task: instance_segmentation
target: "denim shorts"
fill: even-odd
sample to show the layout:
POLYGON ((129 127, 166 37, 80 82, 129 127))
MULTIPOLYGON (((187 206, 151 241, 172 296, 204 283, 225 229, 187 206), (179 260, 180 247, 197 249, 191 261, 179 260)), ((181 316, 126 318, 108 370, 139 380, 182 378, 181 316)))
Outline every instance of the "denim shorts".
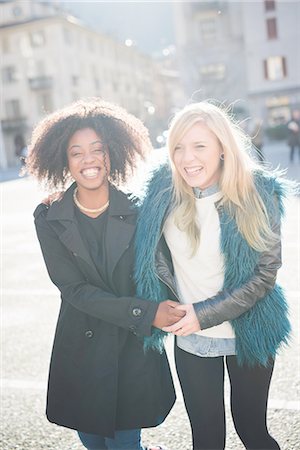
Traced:
POLYGON ((185 351, 201 357, 209 357, 228 356, 236 354, 235 345, 235 338, 213 338, 205 336, 201 336, 196 334, 192 334, 188 336, 178 336, 176 341, 179 348, 185 351))

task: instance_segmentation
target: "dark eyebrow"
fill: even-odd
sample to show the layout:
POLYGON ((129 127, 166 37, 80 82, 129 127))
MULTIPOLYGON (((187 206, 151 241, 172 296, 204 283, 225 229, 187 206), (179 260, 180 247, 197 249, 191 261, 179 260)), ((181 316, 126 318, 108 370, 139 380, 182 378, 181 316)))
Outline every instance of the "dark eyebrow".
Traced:
POLYGON ((102 146, 103 142, 100 140, 96 140, 96 141, 90 143, 89 145, 92 146, 90 145, 101 144, 102 146))
POLYGON ((72 146, 67 149, 70 150, 74 148, 80 148, 81 146, 77 144, 76 144, 72 145, 72 146))
MULTIPOLYGON (((101 145, 103 144, 101 140, 97 140, 92 142, 89 144, 91 146, 97 144, 101 144, 101 145)), ((72 145, 72 146, 67 149, 70 150, 73 148, 80 148, 82 147, 78 144, 76 144, 72 145)))
MULTIPOLYGON (((204 144, 207 142, 205 140, 201 140, 199 141, 194 141, 191 143, 195 145, 196 144, 204 144)), ((183 145, 180 141, 176 146, 183 145)))

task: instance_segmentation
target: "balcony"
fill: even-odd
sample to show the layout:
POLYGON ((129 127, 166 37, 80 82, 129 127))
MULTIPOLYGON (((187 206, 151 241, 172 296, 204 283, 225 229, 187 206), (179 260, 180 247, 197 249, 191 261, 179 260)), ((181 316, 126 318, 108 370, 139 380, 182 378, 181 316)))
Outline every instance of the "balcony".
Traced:
POLYGON ((20 132, 25 130, 27 125, 27 118, 23 117, 16 117, 14 118, 9 118, 1 120, 2 130, 5 131, 12 131, 10 132, 18 131, 20 132))
POLYGON ((36 77, 30 78, 28 80, 30 88, 33 90, 42 90, 51 89, 53 85, 53 78, 50 76, 40 76, 36 77))
POLYGON ((199 2, 195 2, 191 3, 191 8, 192 14, 197 15, 202 13, 206 13, 209 11, 213 11, 217 12, 220 11, 225 12, 227 8, 227 2, 223 0, 219 0, 213 1, 215 0, 209 0, 211 1, 199 2))

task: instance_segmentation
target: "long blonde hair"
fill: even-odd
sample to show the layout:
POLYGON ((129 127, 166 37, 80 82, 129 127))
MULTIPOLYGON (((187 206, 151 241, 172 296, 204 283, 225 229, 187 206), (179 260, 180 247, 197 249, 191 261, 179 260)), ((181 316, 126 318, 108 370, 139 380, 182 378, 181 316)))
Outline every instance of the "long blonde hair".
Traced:
POLYGON ((249 152, 251 144, 251 140, 242 130, 225 109, 208 102, 201 102, 188 105, 176 114, 170 125, 167 144, 172 171, 173 183, 174 217, 177 227, 188 234, 192 247, 192 255, 197 250, 200 240, 200 232, 195 220, 196 207, 193 189, 186 183, 177 170, 174 163, 174 149, 186 133, 198 122, 203 122, 218 139, 221 146, 224 158, 221 176, 219 182, 220 189, 223 195, 221 203, 228 212, 236 221, 239 231, 250 246, 257 251, 265 251, 279 238, 272 232, 265 206, 254 184, 253 173, 256 169, 262 170, 250 156, 249 152))

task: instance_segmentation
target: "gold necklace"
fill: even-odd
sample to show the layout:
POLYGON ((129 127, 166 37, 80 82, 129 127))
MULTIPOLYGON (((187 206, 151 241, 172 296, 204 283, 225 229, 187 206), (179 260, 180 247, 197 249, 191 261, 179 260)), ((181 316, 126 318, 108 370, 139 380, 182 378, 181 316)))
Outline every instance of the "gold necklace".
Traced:
POLYGON ((73 199, 76 206, 81 210, 88 213, 99 213, 99 214, 105 210, 109 205, 109 200, 101 207, 97 209, 90 209, 83 206, 82 206, 78 200, 77 196, 78 188, 76 187, 73 193, 73 199))

